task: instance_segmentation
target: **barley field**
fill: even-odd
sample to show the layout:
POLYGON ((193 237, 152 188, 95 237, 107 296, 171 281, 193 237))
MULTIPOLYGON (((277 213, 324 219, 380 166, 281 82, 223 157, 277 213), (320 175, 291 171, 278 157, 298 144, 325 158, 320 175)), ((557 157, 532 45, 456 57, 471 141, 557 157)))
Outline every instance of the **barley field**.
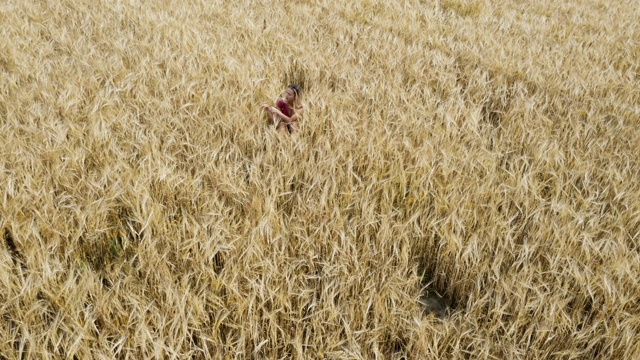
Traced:
POLYGON ((640 9, 634 0, 521 1, 493 0, 231 1, 5 0, 0 5, 0 353, 1 359, 579 359, 632 359, 640 357, 640 9), (259 106, 276 101, 290 82, 302 85, 305 113, 297 135, 278 134, 259 106))

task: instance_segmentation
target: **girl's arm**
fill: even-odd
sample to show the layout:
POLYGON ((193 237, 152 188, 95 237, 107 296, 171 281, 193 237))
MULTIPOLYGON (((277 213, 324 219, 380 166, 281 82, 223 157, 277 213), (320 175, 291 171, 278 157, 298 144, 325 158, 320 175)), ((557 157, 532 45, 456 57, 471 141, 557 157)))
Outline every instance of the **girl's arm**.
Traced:
POLYGON ((294 114, 294 115, 290 117, 283 114, 279 109, 275 107, 272 107, 269 109, 271 113, 278 115, 282 120, 288 123, 293 121, 297 121, 297 114, 294 114))
POLYGON ((285 115, 276 107, 271 106, 266 103, 265 103, 261 105, 261 108, 273 115, 278 115, 283 121, 287 122, 296 121, 292 119, 297 119, 295 114, 291 117, 285 115))
POLYGON ((287 123, 299 121, 303 111, 303 109, 299 109, 295 114, 290 117, 283 114, 279 109, 275 107, 271 107, 270 111, 275 114, 276 114, 283 119, 283 121, 287 122, 287 123))

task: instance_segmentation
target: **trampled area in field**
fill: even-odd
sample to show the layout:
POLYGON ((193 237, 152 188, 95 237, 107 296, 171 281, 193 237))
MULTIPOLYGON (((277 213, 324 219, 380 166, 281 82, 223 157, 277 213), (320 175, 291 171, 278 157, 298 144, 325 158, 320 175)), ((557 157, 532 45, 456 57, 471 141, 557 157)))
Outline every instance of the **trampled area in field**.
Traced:
POLYGON ((316 358, 320 359, 585 358, 640 358, 640 90, 640 11, 635 1, 516 2, 503 0, 375 1, 344 2, 314 1, 8 1, 0 5, 0 260, 0 358, 316 358), (278 134, 260 110, 260 103, 275 103, 290 82, 302 85, 305 113, 297 135, 278 134))

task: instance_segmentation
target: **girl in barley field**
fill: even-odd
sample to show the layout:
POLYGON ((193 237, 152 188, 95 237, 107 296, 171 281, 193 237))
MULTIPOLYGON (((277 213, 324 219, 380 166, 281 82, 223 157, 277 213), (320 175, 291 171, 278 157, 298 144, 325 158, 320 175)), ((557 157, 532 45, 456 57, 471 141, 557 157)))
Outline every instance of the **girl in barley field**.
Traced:
POLYGON ((285 97, 277 101, 276 108, 267 104, 262 104, 262 108, 267 112, 271 124, 276 125, 276 129, 280 132, 288 131, 290 134, 294 134, 298 129, 298 125, 304 110, 300 100, 301 88, 298 84, 291 84, 286 89, 285 97))

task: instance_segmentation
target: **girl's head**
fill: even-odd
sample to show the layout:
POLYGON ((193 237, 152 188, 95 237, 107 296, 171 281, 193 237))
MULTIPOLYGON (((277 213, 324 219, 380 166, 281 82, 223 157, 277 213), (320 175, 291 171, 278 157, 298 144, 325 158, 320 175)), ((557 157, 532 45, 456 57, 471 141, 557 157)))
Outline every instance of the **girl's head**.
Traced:
POLYGON ((301 89, 299 85, 295 84, 292 84, 287 87, 286 92, 285 99, 288 104, 292 104, 297 103, 297 101, 300 95, 301 91, 301 89))

